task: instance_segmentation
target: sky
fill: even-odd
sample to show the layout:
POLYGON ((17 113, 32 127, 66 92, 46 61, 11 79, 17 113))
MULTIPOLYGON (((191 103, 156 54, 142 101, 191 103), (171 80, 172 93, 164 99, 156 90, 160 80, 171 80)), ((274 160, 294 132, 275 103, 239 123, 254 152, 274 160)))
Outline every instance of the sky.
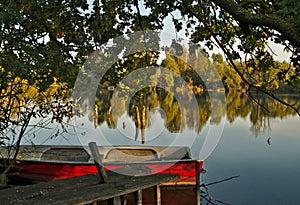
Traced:
MULTIPOLYGON (((289 61, 289 59, 291 55, 291 53, 284 50, 284 46, 278 44, 272 43, 274 42, 269 42, 269 47, 273 50, 276 55, 273 55, 274 59, 281 62, 284 61, 289 61)), ((164 26, 163 30, 164 32, 173 33, 175 34, 176 32, 175 28, 173 24, 170 16, 168 16, 164 21, 164 26)), ((221 49, 220 49, 215 46, 213 50, 209 52, 209 54, 216 53, 222 53, 221 49)), ((181 36, 185 36, 184 32, 183 30, 178 33, 180 37, 181 36)))
MULTIPOLYGON (((284 47, 281 45, 276 44, 272 42, 269 42, 269 47, 273 50, 276 55, 273 55, 274 59, 274 60, 282 62, 283 61, 289 61, 289 59, 291 55, 292 54, 285 51, 284 52, 284 47)), ((164 26, 162 31, 165 32, 173 34, 176 34, 175 30, 175 28, 172 22, 171 16, 169 15, 164 21, 164 26)), ((139 0, 140 4, 139 3, 140 10, 143 15, 147 15, 149 12, 150 11, 146 9, 143 4, 144 1, 143 0, 139 0)), ((209 51, 210 56, 213 53, 222 53, 221 49, 214 47, 215 48, 211 51, 209 51)), ((183 30, 178 33, 177 34, 178 35, 184 37, 185 40, 186 38, 184 32, 184 30, 183 30)), ((93 0, 88 0, 88 1, 90 5, 92 4, 93 0)), ((180 14, 175 12, 173 15, 175 16, 180 14)), ((92 9, 91 5, 90 7, 90 9, 92 9)))

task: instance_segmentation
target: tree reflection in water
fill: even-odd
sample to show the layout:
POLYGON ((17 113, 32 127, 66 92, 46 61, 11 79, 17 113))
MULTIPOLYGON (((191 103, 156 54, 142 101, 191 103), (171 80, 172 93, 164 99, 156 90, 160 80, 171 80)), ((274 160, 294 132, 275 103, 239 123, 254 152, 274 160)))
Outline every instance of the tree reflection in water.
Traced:
MULTIPOLYGON (((137 92, 131 100, 129 104, 129 114, 136 127, 135 141, 138 137, 140 131, 145 138, 145 128, 150 127, 153 120, 149 119, 154 110, 158 111, 164 120, 164 125, 170 133, 174 133, 181 132, 183 129, 196 130, 199 134, 206 123, 216 124, 220 123, 220 119, 226 116, 228 121, 232 123, 238 118, 249 118, 252 124, 251 129, 254 135, 258 136, 261 132, 265 132, 272 128, 270 120, 278 117, 281 118, 296 114, 293 110, 286 107, 273 99, 263 96, 251 96, 247 93, 237 92, 226 93, 226 111, 220 105, 220 110, 215 111, 215 116, 211 116, 212 113, 211 108, 210 96, 212 92, 209 93, 205 92, 198 94, 193 93, 196 97, 199 107, 199 111, 189 108, 189 92, 181 92, 175 95, 185 99, 186 105, 180 106, 173 93, 164 89, 149 87, 137 92), (199 123, 197 124, 193 122, 193 115, 198 115, 199 123)), ((106 122, 111 129, 115 129, 119 118, 127 111, 124 104, 126 97, 121 97, 117 100, 122 103, 117 106, 113 116, 111 114, 110 97, 113 91, 103 90, 97 93, 101 93, 102 97, 97 99, 98 109, 98 126, 106 122)), ((289 103, 297 105, 300 109, 299 96, 289 97, 286 96, 282 98, 289 103)), ((214 101, 219 99, 214 97, 214 101)), ((214 94, 219 95, 216 91, 214 94)))
MULTIPOLYGON (((180 133, 185 129, 194 131, 199 134, 206 124, 220 125, 222 119, 226 118, 231 124, 238 118, 249 118, 252 124, 251 129, 255 137, 271 128, 270 120, 277 117, 283 118, 287 116, 296 114, 293 110, 283 105, 279 102, 262 94, 256 92, 228 91, 226 94, 226 110, 223 105, 222 94, 223 89, 218 83, 217 77, 211 72, 209 72, 210 62, 199 50, 197 61, 193 61, 193 65, 189 66, 182 60, 171 55, 167 55, 159 68, 152 56, 157 54, 151 52, 141 53, 139 58, 132 56, 127 57, 125 61, 116 62, 116 65, 109 69, 100 82, 96 96, 96 104, 98 116, 97 125, 101 126, 105 121, 110 129, 116 129, 120 119, 124 114, 128 115, 135 126, 135 135, 132 137, 137 140, 140 132, 143 139, 140 141, 144 142, 145 130, 151 126, 150 114, 157 113, 164 121, 165 128, 171 133, 180 133), (126 84, 121 80, 139 68, 148 66, 149 69, 144 70, 145 73, 137 76, 138 79, 133 79, 126 84), (144 87, 130 96, 134 89, 142 85, 145 81, 150 82, 152 86, 144 87), (191 106, 193 97, 197 100, 198 110, 191 106), (176 77, 182 79, 184 83, 176 81, 176 77), (207 77, 206 85, 201 77, 207 77), (115 96, 116 87, 121 90, 115 96), (158 69, 151 69, 151 66, 156 66, 158 69), (198 73, 203 73, 203 76, 199 77, 198 73), (158 84, 162 86, 154 86, 158 84), (194 122, 196 118, 198 122, 194 122), (168 70, 171 72, 164 72, 168 70)), ((300 109, 300 96, 298 94, 293 97, 284 96, 280 99, 290 104, 295 104, 294 107, 300 109)), ((123 131, 128 128, 126 122, 121 122, 123 131)))

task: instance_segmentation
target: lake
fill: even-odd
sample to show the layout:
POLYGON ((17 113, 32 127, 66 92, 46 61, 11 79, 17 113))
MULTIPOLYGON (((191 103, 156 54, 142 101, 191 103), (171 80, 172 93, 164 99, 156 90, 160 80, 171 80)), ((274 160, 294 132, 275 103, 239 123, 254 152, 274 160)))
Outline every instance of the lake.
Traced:
MULTIPOLYGON (((217 200, 230 204, 298 204, 300 197, 298 189, 300 181, 300 117, 293 111, 270 98, 263 96, 255 96, 255 101, 246 93, 233 93, 226 95, 226 109, 216 106, 218 116, 212 116, 211 97, 201 94, 197 100, 199 107, 199 116, 197 123, 191 122, 188 118, 193 116, 196 111, 188 106, 178 108, 176 100, 166 92, 152 90, 142 98, 137 98, 128 103, 126 112, 126 104, 119 103, 113 112, 106 97, 97 101, 98 109, 96 126, 91 117, 84 118, 74 117, 75 125, 69 133, 64 135, 64 138, 47 138, 48 134, 40 132, 39 136, 45 136, 44 140, 40 138, 36 141, 27 139, 24 143, 63 144, 84 144, 90 141, 97 141, 98 144, 133 145, 191 145, 193 158, 199 158, 199 153, 202 148, 205 137, 211 128, 215 128, 221 125, 222 131, 215 147, 205 160, 204 165, 206 172, 202 174, 201 180, 202 184, 207 184, 232 177, 239 176, 230 180, 212 185, 207 187, 213 203, 220 204, 217 200), (135 105, 140 108, 139 113, 143 110, 142 105, 146 105, 146 126, 143 131, 136 129, 136 120, 135 105), (75 132, 78 138, 73 138, 75 132), (144 141, 141 140, 144 134, 144 141)), ((290 103, 296 102, 295 106, 299 108, 299 96, 282 96, 283 99, 290 103)), ((207 204, 204 199, 201 204, 207 204)))
POLYGON ((220 142, 210 157, 205 161, 205 169, 207 169, 207 173, 203 175, 202 182, 207 183, 239 174, 239 178, 219 184, 210 186, 210 194, 215 198, 231 204, 298 204, 300 197, 298 193, 298 188, 300 180, 300 148, 300 126, 300 120, 299 116, 288 116, 284 118, 275 118, 271 120, 271 130, 254 137, 250 130, 251 124, 248 118, 244 119, 238 118, 232 124, 227 122, 220 142), (270 136, 270 146, 266 141, 270 136))

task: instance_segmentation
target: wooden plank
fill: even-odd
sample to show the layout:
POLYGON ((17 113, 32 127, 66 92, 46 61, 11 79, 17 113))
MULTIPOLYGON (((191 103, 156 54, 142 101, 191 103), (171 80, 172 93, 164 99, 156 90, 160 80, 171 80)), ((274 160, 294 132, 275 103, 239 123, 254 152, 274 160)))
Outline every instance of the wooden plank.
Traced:
POLYGON ((89 186, 97 185, 98 183, 98 176, 95 174, 88 174, 90 175, 86 175, 79 177, 69 178, 55 181, 45 182, 40 183, 31 185, 24 186, 20 186, 8 189, 0 190, 0 201, 7 200, 16 199, 21 198, 19 199, 26 198, 41 195, 44 193, 55 192, 61 190, 65 190, 83 188, 89 186))
POLYGON ((127 203, 130 198, 130 194, 125 194, 127 195, 122 195, 121 197, 122 205, 126 205, 127 203))
POLYGON ((153 176, 141 177, 137 177, 132 179, 126 180, 126 177, 118 183, 109 183, 98 185, 92 187, 88 187, 83 190, 71 190, 71 193, 61 193, 53 197, 50 196, 45 198, 45 200, 40 200, 39 203, 44 204, 42 203, 49 204, 49 199, 57 204, 67 204, 86 203, 90 203, 94 201, 99 201, 104 200, 118 196, 131 193, 139 190, 147 188, 152 187, 167 180, 171 180, 174 179, 174 176, 152 175, 153 176), (65 199, 67 194, 68 198, 65 199))
MULTIPOLYGON (((86 187, 96 185, 98 184, 98 175, 94 174, 88 174, 90 175, 86 175, 78 177, 63 179, 55 181, 46 182, 42 182, 40 183, 27 186, 22 186, 16 187, 9 189, 11 191, 5 190, 0 190, 0 202, 3 196, 2 191, 9 193, 9 198, 25 198, 42 194, 45 192, 53 192, 53 193, 61 190, 65 190, 70 189, 68 190, 79 189, 79 188, 83 189, 86 187)), ((117 182, 123 179, 123 176, 114 172, 110 171, 107 172, 111 182, 117 182)))
POLYGON ((160 185, 157 185, 154 187, 155 191, 154 189, 155 197, 155 199, 154 197, 156 205, 161 205, 161 190, 160 185))
MULTIPOLYGON (((36 184, 25 186, 21 186, 8 189, 0 190, 0 202, 4 195, 2 192, 9 194, 8 195, 6 199, 13 198, 11 199, 18 198, 25 198, 34 196, 39 195, 45 192, 55 192, 70 189, 68 190, 79 189, 79 188, 83 189, 86 187, 96 185, 98 184, 98 179, 99 179, 97 174, 88 174, 90 175, 86 175, 78 177, 63 179, 55 181, 45 182, 43 182, 36 184)), ((110 179, 110 182, 117 182, 124 179, 124 176, 119 174, 112 171, 107 171, 107 173, 110 179)))
POLYGON ((142 189, 140 189, 136 191, 135 194, 135 205, 142 205, 142 189))
POLYGON ((115 197, 111 199, 110 198, 110 203, 108 204, 113 205, 122 205, 121 202, 121 198, 122 197, 118 196, 116 197, 115 197))
POLYGON ((91 152, 93 158, 97 168, 99 177, 100 178, 100 182, 98 183, 107 183, 108 181, 108 177, 104 168, 102 165, 102 160, 100 155, 99 152, 97 144, 95 142, 91 142, 87 145, 89 145, 91 152))
POLYGON ((89 184, 87 181, 88 177, 85 176, 81 177, 76 177, 71 180, 67 179, 56 181, 57 184, 61 184, 67 182, 77 183, 77 186, 68 185, 66 189, 58 186, 53 182, 47 182, 39 184, 9 189, 0 191, 0 201, 4 204, 26 204, 30 205, 39 204, 85 204, 92 203, 96 201, 101 201, 116 197, 135 192, 141 189, 149 188, 161 183, 178 178, 178 175, 156 175, 135 177, 121 176, 123 175, 118 176, 118 181, 114 180, 104 184, 100 184, 90 181, 95 179, 95 174, 94 176, 89 178, 89 184), (85 186, 79 186, 80 182, 85 183, 85 186))

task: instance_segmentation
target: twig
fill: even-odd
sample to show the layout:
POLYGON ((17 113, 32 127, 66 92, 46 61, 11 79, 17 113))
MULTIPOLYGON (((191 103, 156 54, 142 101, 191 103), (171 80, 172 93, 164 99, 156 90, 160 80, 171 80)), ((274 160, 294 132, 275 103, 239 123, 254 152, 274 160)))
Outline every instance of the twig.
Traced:
POLYGON ((205 200, 207 205, 212 205, 221 204, 230 205, 230 203, 224 202, 220 200, 216 199, 212 199, 214 198, 209 194, 208 186, 212 185, 217 184, 231 180, 240 177, 237 175, 235 176, 234 176, 217 181, 211 183, 205 184, 204 184, 199 185, 205 190, 201 190, 201 196, 202 200, 205 200))
POLYGON ((235 175, 237 176, 228 177, 230 178, 225 178, 225 179, 210 183, 206 184, 203 184, 204 186, 208 186, 220 183, 234 179, 239 177, 239 175, 235 175))
POLYGON ((229 62, 240 77, 249 87, 248 91, 250 88, 254 88, 263 93, 271 97, 282 104, 292 109, 300 116, 300 112, 297 108, 282 100, 277 97, 273 94, 261 88, 254 85, 249 81, 246 79, 242 73, 238 68, 234 62, 234 60, 230 57, 231 55, 229 51, 224 47, 223 48, 222 44, 215 33, 214 35, 214 33, 208 24, 200 18, 198 14, 193 11, 192 10, 185 2, 184 5, 185 5, 187 10, 196 18, 201 22, 202 22, 206 29, 210 31, 212 34, 213 40, 214 38, 216 42, 222 50, 227 57, 227 58, 229 62))
POLYGON ((269 113, 270 113, 270 110, 267 108, 257 100, 254 98, 254 95, 253 97, 251 92, 248 92, 250 97, 257 105, 261 107, 269 113))

